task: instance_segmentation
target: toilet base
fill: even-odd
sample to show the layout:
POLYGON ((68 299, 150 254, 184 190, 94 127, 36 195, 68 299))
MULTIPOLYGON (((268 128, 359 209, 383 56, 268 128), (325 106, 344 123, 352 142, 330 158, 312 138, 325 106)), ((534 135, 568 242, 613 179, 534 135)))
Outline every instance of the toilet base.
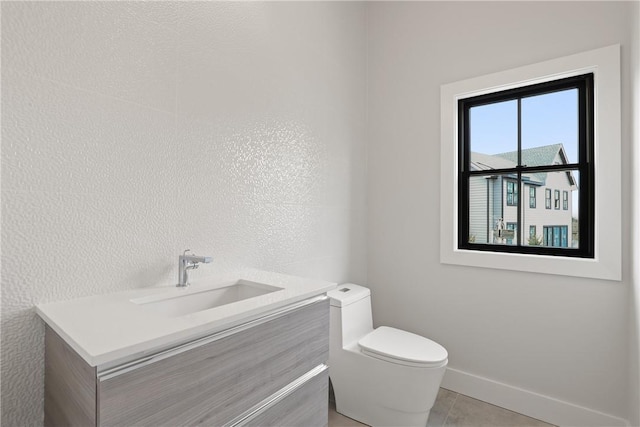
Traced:
POLYGON ((394 409, 371 405, 363 405, 366 407, 358 408, 356 407, 342 408, 337 403, 336 408, 336 412, 362 423, 374 427, 425 427, 427 423, 430 414, 430 410, 425 412, 413 413, 402 412, 394 409))
POLYGON ((370 357, 361 353, 355 345, 342 350, 337 358, 330 358, 330 376, 334 391, 337 412, 368 425, 376 427, 415 426, 425 427, 446 369, 446 362, 441 366, 433 368, 421 368, 402 366, 370 357))

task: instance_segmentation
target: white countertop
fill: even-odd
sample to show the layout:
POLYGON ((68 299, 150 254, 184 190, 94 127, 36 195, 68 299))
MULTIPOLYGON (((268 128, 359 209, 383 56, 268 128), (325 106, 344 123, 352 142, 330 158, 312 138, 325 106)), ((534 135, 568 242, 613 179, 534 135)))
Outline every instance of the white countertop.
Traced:
POLYGON ((104 368, 147 355, 176 344, 235 326, 259 315, 327 292, 335 288, 336 283, 256 270, 247 270, 237 273, 220 275, 195 282, 187 288, 167 287, 146 288, 39 305, 35 308, 38 315, 75 350, 89 365, 104 368), (206 310, 175 317, 149 309, 139 302, 182 296, 231 285, 239 280, 266 284, 283 289, 206 310))

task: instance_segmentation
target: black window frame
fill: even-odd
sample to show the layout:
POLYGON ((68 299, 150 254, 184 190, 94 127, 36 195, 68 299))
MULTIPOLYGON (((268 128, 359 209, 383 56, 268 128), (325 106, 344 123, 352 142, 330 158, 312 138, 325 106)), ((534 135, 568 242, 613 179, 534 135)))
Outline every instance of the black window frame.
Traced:
POLYGON ((560 205, 560 190, 556 189, 554 189, 554 200, 553 207, 554 205, 554 210, 560 210, 561 206, 560 205))
MULTIPOLYGON (((457 248, 465 250, 516 253, 536 255, 549 255, 567 257, 594 258, 595 246, 595 202, 594 191, 595 187, 594 146, 594 77, 593 72, 581 75, 475 96, 458 100, 458 207, 457 218, 458 237, 457 248), (577 189, 579 197, 579 243, 577 248, 563 248, 526 245, 526 238, 522 234, 525 227, 521 226, 515 238, 517 244, 509 245, 497 243, 469 242, 469 179, 474 176, 484 176, 489 174, 515 177, 518 188, 522 185, 524 173, 563 172, 575 171, 579 174, 580 184, 577 189), (531 167, 521 164, 521 99, 570 89, 578 89, 578 159, 577 163, 557 164, 531 167), (516 100, 518 107, 518 139, 517 143, 518 161, 515 167, 501 169, 483 170, 471 170, 471 152, 469 120, 470 109, 474 107, 512 100, 516 100)), ((525 224, 520 207, 517 211, 517 224, 525 224)), ((521 206, 522 193, 518 192, 516 206, 521 206)), ((551 209, 547 202, 546 196, 545 207, 551 209)))
POLYGON ((568 210, 568 192, 569 191, 563 190, 562 199, 562 209, 564 210, 568 210))

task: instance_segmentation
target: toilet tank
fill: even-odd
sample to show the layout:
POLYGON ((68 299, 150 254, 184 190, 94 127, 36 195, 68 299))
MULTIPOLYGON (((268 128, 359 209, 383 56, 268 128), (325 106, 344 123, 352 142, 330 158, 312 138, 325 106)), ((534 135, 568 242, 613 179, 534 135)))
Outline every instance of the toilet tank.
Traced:
POLYGON ((370 290, 365 287, 348 283, 339 286, 326 294, 330 297, 331 335, 331 339, 332 345, 337 345, 344 347, 355 342, 373 330, 372 321, 370 290))

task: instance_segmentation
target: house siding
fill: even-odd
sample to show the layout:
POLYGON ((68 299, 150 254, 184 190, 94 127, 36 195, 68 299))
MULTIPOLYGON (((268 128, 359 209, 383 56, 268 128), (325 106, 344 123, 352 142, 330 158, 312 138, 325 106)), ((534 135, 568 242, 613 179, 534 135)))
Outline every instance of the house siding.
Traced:
POLYGON ((470 177, 469 188, 469 237, 471 240, 475 236, 475 243, 488 243, 487 226, 487 192, 489 188, 487 183, 489 182, 486 177, 478 176, 470 177))
POLYGON ((503 186, 504 179, 501 176, 496 179, 492 180, 492 191, 490 207, 490 223, 489 225, 491 230, 490 239, 490 243, 495 243, 493 240, 493 229, 495 229, 498 219, 502 218, 504 213, 503 203, 504 195, 506 190, 503 186))

